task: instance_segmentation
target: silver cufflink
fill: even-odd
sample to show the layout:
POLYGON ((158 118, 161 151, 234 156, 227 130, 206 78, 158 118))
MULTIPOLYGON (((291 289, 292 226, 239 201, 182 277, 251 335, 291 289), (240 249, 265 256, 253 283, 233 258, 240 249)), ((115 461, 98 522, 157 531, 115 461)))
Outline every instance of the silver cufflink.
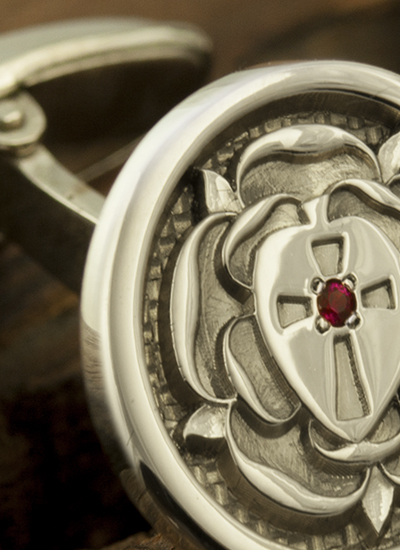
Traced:
MULTIPOLYGON (((37 143, 46 124, 39 106, 7 77, 0 109, 1 162, 10 178, 0 177, 0 186, 7 199, 0 212, 3 229, 34 248, 42 246, 36 230, 17 229, 23 215, 32 225, 58 222, 66 262, 71 265, 75 235, 84 228, 75 270, 63 270, 77 288, 88 235, 96 225, 86 262, 82 295, 82 332, 83 366, 94 420, 104 444, 114 457, 125 489, 146 517, 176 540, 184 538, 195 547, 262 550, 284 548, 322 549, 395 547, 398 543, 400 415, 397 393, 400 382, 400 231, 400 133, 400 77, 389 72, 357 63, 326 61, 258 67, 230 75, 195 92, 167 114, 142 139, 117 178, 106 201, 73 177, 37 143), (55 204, 55 210, 43 211, 40 204, 55 204), (64 215, 78 225, 59 223, 64 215)), ((201 76, 210 50, 205 37, 189 30, 141 26, 126 36, 116 25, 111 41, 119 54, 101 51, 84 69, 135 60, 146 50, 131 46, 135 38, 147 33, 150 59, 164 62, 166 52, 174 52, 167 63, 188 64, 201 76), (170 37, 169 47, 160 46, 158 31, 170 37)), ((83 55, 40 70, 51 77, 78 70, 87 58, 83 55)), ((51 234, 38 254, 56 256, 51 234)))

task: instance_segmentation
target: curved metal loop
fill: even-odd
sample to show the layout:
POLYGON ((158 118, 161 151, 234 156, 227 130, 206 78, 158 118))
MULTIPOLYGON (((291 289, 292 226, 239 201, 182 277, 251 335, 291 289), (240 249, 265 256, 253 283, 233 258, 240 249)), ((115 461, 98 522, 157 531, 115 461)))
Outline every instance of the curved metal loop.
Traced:
POLYGON ((204 72, 204 67, 208 62, 211 44, 205 34, 194 28, 181 24, 159 24, 145 19, 129 18, 99 18, 75 20, 35 27, 3 35, 0 39, 0 97, 4 97, 24 86, 30 86, 62 76, 106 66, 157 60, 186 59, 200 72, 204 72))
MULTIPOLYGON (((49 119, 49 136, 55 137, 58 123, 67 132, 80 127, 85 132, 93 126, 93 133, 98 140, 97 127, 122 133, 125 141, 132 141, 149 128, 176 103, 202 83, 209 63, 210 41, 202 32, 180 24, 156 24, 146 20, 114 18, 72 21, 43 26, 0 36, 0 153, 0 229, 8 238, 16 240, 33 256, 75 290, 80 289, 87 248, 104 201, 103 196, 67 170, 39 143, 49 119), (74 81, 65 87, 63 79, 46 97, 40 84, 73 74, 74 81), (41 99, 39 103, 29 94, 20 90, 39 84, 35 95, 41 99), (100 68, 111 70, 111 77, 107 79, 100 68), (81 87, 75 90, 75 81, 81 87)), ((134 147, 133 142, 125 154, 126 159, 134 147)), ((119 134, 115 142, 122 143, 119 134)))

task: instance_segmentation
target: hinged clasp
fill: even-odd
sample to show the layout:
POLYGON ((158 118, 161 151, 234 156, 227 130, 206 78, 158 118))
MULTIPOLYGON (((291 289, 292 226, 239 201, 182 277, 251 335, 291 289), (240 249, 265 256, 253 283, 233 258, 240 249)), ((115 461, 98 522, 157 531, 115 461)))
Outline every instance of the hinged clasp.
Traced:
POLYGON ((46 118, 44 112, 36 101, 26 92, 20 92, 14 95, 0 99, 0 151, 8 151, 20 155, 29 154, 42 136, 46 127, 46 118))
POLYGON ((64 132, 68 148, 75 142, 75 150, 92 153, 87 143, 94 141, 101 156, 107 139, 117 148, 123 143, 134 142, 176 103, 201 84, 209 66, 210 42, 204 34, 192 28, 179 25, 159 25, 144 20, 120 19, 74 21, 45 26, 0 37, 0 229, 6 237, 18 241, 27 251, 72 288, 76 290, 80 288, 87 248, 105 198, 62 165, 42 142, 42 135, 50 149, 55 144, 62 149, 64 132))

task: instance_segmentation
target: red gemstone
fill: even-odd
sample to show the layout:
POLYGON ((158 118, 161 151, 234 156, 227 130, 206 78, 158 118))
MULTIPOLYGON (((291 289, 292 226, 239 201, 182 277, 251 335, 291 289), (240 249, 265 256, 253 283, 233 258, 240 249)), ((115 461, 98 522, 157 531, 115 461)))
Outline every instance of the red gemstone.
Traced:
POLYGON ((327 281, 323 290, 317 297, 317 304, 320 315, 334 327, 339 327, 344 326, 345 323, 356 310, 356 299, 355 294, 338 279, 332 279, 327 281))

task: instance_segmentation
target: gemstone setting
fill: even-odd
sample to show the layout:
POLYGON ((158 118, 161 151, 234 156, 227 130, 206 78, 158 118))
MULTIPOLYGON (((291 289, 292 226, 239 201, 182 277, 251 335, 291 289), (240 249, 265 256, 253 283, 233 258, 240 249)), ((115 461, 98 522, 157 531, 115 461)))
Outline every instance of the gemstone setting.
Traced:
POLYGON ((323 289, 317 298, 317 305, 319 313, 323 319, 325 319, 332 327, 343 327, 346 323, 355 313, 357 305, 356 297, 353 291, 341 281, 338 279, 330 279, 325 284, 323 289))

